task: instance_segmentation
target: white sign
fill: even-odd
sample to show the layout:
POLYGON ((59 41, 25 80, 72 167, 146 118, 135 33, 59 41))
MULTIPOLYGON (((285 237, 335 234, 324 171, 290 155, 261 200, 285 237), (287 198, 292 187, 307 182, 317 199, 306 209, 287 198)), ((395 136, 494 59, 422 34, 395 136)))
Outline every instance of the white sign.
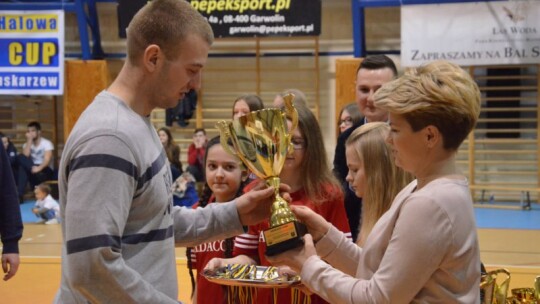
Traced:
POLYGON ((421 5, 404 5, 401 9, 401 61, 403 66, 416 66, 435 60, 444 59, 463 66, 476 65, 491 65, 540 63, 540 0, 519 0, 517 1, 506 1, 421 5))
POLYGON ((48 11, 38 10, 36 11, 0 11, 0 94, 15 95, 62 95, 64 84, 64 10, 54 10, 48 11))

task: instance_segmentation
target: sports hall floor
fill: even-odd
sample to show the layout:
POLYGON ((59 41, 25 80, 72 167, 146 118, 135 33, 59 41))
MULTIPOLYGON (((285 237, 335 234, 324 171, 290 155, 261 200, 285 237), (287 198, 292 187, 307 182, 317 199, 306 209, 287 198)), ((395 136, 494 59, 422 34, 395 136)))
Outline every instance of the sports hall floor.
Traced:
MULTIPOLYGON (((481 252, 481 259, 489 270, 499 268, 506 268, 511 272, 512 276, 510 288, 523 287, 533 287, 533 282, 536 276, 540 275, 540 208, 539 204, 534 204, 531 211, 485 208, 475 208, 481 252)), ((59 286, 60 278, 61 225, 47 225, 35 223, 36 218, 29 211, 34 202, 26 202, 21 208, 25 225, 24 234, 20 243, 21 259, 21 265, 16 276, 7 282, 0 281, 0 303, 6 304, 17 303, 51 303, 59 286)), ((190 282, 186 267, 185 248, 177 248, 177 269, 179 280, 180 300, 189 304, 190 282)))

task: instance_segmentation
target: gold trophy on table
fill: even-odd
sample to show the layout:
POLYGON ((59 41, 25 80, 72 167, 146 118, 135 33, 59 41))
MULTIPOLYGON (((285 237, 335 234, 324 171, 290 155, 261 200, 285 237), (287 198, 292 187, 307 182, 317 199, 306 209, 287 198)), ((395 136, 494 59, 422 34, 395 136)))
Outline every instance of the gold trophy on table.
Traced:
POLYGON ((275 189, 275 198, 271 208, 270 228, 263 232, 267 246, 266 255, 271 256, 304 244, 302 238, 307 230, 304 224, 298 222, 287 203, 279 194, 279 188, 280 182, 279 175, 284 165, 288 153, 292 151, 291 138, 291 131, 298 126, 298 114, 292 103, 295 95, 289 94, 283 98, 285 102, 285 111, 275 108, 269 108, 251 112, 245 116, 240 117, 232 121, 219 121, 216 125, 220 132, 220 138, 223 148, 230 153, 239 157, 244 164, 258 177, 265 180, 267 184, 275 189), (291 119, 291 130, 288 129, 287 119, 291 119), (234 149, 229 146, 230 141, 234 149))

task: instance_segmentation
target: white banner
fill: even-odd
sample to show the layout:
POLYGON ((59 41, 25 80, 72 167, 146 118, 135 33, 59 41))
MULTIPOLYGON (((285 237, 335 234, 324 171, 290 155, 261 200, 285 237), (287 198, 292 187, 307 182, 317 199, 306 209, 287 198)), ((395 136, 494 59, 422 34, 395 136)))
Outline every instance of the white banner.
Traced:
POLYGON ((64 84, 64 10, 10 11, 0 11, 0 94, 15 95, 62 95, 64 84))
POLYGON ((404 5, 401 9, 401 61, 403 66, 417 66, 434 60, 443 59, 451 61, 461 66, 478 65, 500 65, 507 64, 540 63, 540 0, 518 0, 516 1, 502 1, 425 5, 404 5))

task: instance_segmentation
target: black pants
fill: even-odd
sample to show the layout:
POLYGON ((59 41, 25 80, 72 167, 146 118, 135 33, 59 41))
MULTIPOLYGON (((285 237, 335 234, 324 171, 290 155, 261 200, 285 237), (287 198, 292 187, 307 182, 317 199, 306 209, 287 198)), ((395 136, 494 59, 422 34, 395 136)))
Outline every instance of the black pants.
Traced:
POLYGON ((18 165, 17 182, 18 192, 19 196, 19 200, 22 202, 26 186, 28 182, 29 182, 32 189, 37 185, 46 181, 53 179, 53 170, 49 167, 44 168, 42 171, 36 173, 32 173, 33 161, 28 157, 20 153, 17 158, 18 165))

